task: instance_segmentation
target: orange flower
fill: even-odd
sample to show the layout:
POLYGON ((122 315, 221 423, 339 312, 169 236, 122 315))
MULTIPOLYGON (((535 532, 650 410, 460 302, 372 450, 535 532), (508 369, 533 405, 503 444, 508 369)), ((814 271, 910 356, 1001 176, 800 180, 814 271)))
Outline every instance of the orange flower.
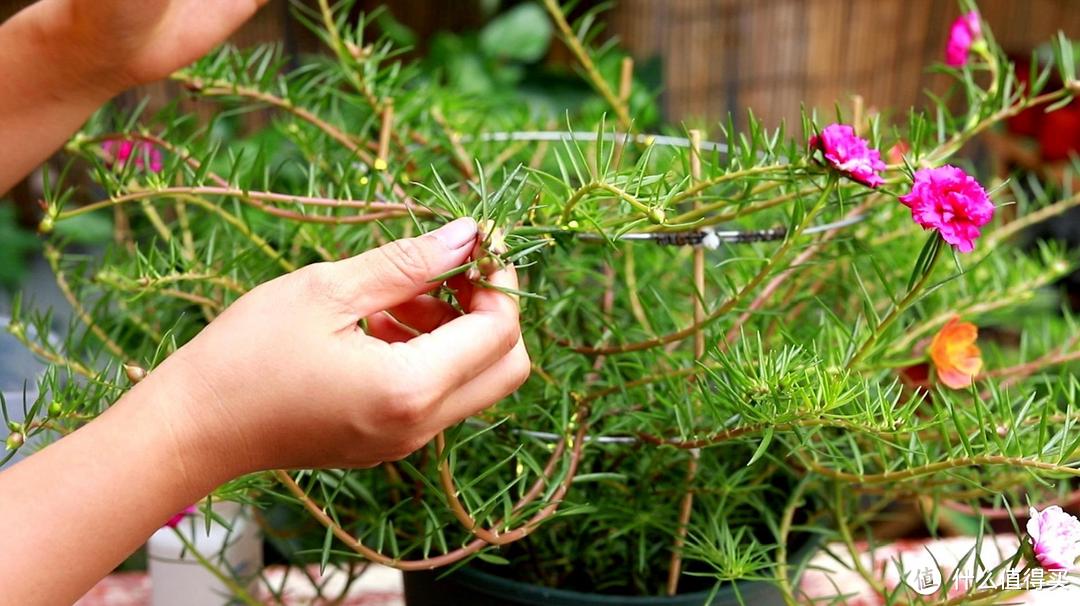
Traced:
POLYGON ((938 377, 942 383, 953 389, 963 389, 970 386, 975 376, 981 371, 983 364, 981 352, 976 344, 978 329, 973 323, 960 321, 959 316, 952 316, 934 337, 929 347, 930 356, 933 361, 938 377))

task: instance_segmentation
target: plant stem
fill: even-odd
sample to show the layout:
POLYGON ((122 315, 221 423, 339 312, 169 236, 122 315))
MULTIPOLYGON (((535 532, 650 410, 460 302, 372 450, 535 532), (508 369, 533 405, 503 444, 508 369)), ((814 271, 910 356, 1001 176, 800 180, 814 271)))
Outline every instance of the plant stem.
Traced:
POLYGON ((841 538, 847 548, 852 561, 853 569, 868 583, 878 596, 884 596, 888 593, 881 580, 875 577, 863 564, 861 560, 861 554, 855 543, 853 535, 848 525, 846 509, 842 504, 846 502, 847 498, 842 485, 838 483, 835 488, 835 511, 834 519, 841 538))
POLYGON ((949 140, 924 157, 923 163, 933 166, 943 161, 958 151, 967 141, 996 123, 1018 114, 1026 109, 1061 99, 1069 94, 1067 90, 1062 89, 1030 98, 1021 103, 1009 106, 991 114, 970 128, 958 132, 949 140))
POLYGON ((886 316, 873 330, 867 339, 846 365, 846 369, 852 369, 870 350, 884 332, 918 297, 927 283, 940 256, 941 251, 945 244, 940 244, 933 250, 933 257, 928 261, 926 270, 903 298, 895 304, 886 316))
POLYGON ((268 257, 274 261, 286 272, 293 272, 296 268, 295 264, 285 259, 283 254, 275 249, 264 239, 253 231, 242 221, 236 216, 200 197, 186 194, 180 194, 188 201, 210 212, 219 216, 222 220, 231 225, 268 257))
POLYGON ((796 597, 789 578, 788 568, 788 543, 795 513, 802 502, 804 494, 810 480, 810 476, 804 476, 795 487, 781 516, 777 540, 777 571, 776 580, 787 606, 797 606, 796 597))
POLYGON ((93 381, 98 379, 98 374, 80 362, 62 355, 44 347, 39 343, 28 338, 21 324, 10 323, 7 331, 14 336, 20 343, 35 355, 51 364, 64 367, 84 377, 93 381))
POLYGON ((177 528, 173 528, 174 532, 184 546, 184 549, 193 555, 199 564, 209 572, 232 592, 233 596, 249 606, 261 606, 262 603, 255 598, 243 587, 232 578, 223 572, 199 551, 195 545, 177 528))
POLYGON ((51 243, 46 243, 44 255, 54 274, 56 284, 64 297, 82 323, 95 335, 99 338, 107 349, 123 363, 131 362, 131 358, 115 340, 98 325, 73 292, 61 267, 59 261, 61 254, 51 243))
MULTIPOLYGON (((667 582, 667 594, 673 597, 676 593, 682 572, 682 555, 693 509, 694 495, 693 487, 698 468, 699 450, 692 449, 688 460, 685 481, 685 490, 680 504, 677 529, 669 564, 669 572, 667 582)), ((705 248, 699 247, 694 250, 693 261, 694 291, 691 296, 692 300, 694 324, 700 328, 694 333, 694 357, 699 363, 705 352, 705 339, 704 328, 705 310, 704 306, 705 292, 705 248)), ((695 182, 701 179, 701 164, 700 147, 702 136, 701 131, 694 129, 689 132, 690 142, 690 159, 691 177, 695 182)), ((697 209, 702 204, 696 199, 694 205, 697 209)))
POLYGON ((562 35, 566 44, 585 71, 589 81, 609 106, 615 111, 621 127, 628 132, 632 124, 632 120, 627 105, 620 100, 600 73, 584 46, 574 33, 566 18, 557 0, 544 0, 544 4, 562 35))
POLYGON ((1080 469, 1072 467, 1021 457, 1013 457, 1002 455, 978 455, 947 460, 897 471, 888 471, 875 474, 856 474, 838 471, 810 462, 803 462, 814 472, 835 479, 860 485, 878 484, 898 482, 955 469, 978 466, 1009 466, 1043 470, 1080 478, 1080 469))
POLYGON ((606 191, 627 202, 647 218, 653 221, 653 209, 619 187, 604 182, 592 181, 578 188, 567 201, 561 214, 560 223, 564 225, 570 222, 572 212, 576 205, 590 193, 599 190, 606 191))
POLYGON ((1064 213, 1073 208, 1080 205, 1080 192, 1029 213, 1000 227, 988 235, 985 241, 988 253, 999 246, 1004 240, 1029 227, 1064 213))
POLYGON ((954 304, 947 310, 923 322, 916 327, 909 328, 901 338, 891 345, 891 351, 899 352, 907 350, 915 341, 935 328, 943 324, 955 315, 977 315, 1012 306, 1030 297, 1031 293, 1059 278, 1065 272, 1049 271, 1032 280, 1024 282, 1009 290, 989 298, 983 292, 976 298, 954 304))
MULTIPOLYGON (((343 528, 299 486, 286 470, 274 470, 273 474, 312 516, 348 547, 371 561, 402 570, 429 570, 457 562, 489 546, 488 542, 478 538, 462 547, 435 557, 416 560, 404 560, 387 556, 367 546, 343 528)), ((519 527, 502 533, 499 538, 504 544, 522 539, 538 527, 540 523, 556 513, 577 472, 581 459, 589 423, 582 421, 577 432, 573 437, 569 465, 561 483, 550 497, 548 503, 531 518, 519 527)), ((511 508, 511 512, 518 512, 541 494, 544 485, 538 480, 534 487, 511 508)), ((579 406, 578 418, 587 420, 588 414, 586 406, 579 406)), ((557 449, 552 458, 558 457, 561 452, 557 449)), ((496 521, 494 527, 502 526, 502 521, 496 521)))
POLYGON ((367 81, 357 75, 362 67, 362 63, 350 50, 343 40, 337 27, 335 19, 328 0, 318 0, 318 3, 324 26, 329 36, 330 45, 342 63, 359 68, 345 70, 350 82, 363 97, 374 112, 379 113, 382 108, 379 100, 367 81))
MULTIPOLYGON (((671 204, 674 205, 694 198, 709 188, 734 180, 752 176, 792 170, 796 166, 789 164, 769 164, 731 171, 712 178, 698 181, 679 194, 672 198, 671 204)), ((693 211, 677 217, 672 221, 686 222, 716 209, 712 206, 696 206, 693 211)))
MULTIPOLYGON (((281 203, 334 208, 351 208, 367 210, 394 211, 404 215, 411 211, 420 214, 430 214, 429 210, 408 204, 353 200, 341 200, 328 198, 305 196, 295 196, 270 192, 253 191, 229 187, 205 186, 175 186, 137 191, 87 204, 74 209, 63 211, 57 214, 56 220, 62 220, 108 207, 127 202, 157 197, 165 197, 186 194, 197 196, 215 196, 234 197, 248 203, 255 202, 281 203)), ((350 217, 324 217, 340 221, 350 217)), ((262 204, 253 204, 256 208, 267 210, 262 204)), ((315 217, 300 215, 307 218, 315 217)))

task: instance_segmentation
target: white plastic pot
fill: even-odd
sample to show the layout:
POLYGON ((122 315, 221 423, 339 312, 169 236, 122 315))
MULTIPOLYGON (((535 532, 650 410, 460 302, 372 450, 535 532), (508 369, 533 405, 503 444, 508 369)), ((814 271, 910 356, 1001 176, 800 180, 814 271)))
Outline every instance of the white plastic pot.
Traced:
POLYGON ((185 545, 180 535, 193 546, 197 552, 237 585, 245 589, 254 597, 258 588, 258 578, 263 566, 261 531, 251 517, 250 510, 235 503, 222 502, 213 504, 214 513, 227 522, 227 526, 211 520, 209 535, 206 530, 206 520, 200 511, 185 517, 175 529, 166 526, 155 532, 147 543, 148 565, 152 588, 151 606, 220 606, 235 601, 234 592, 198 559, 185 545))

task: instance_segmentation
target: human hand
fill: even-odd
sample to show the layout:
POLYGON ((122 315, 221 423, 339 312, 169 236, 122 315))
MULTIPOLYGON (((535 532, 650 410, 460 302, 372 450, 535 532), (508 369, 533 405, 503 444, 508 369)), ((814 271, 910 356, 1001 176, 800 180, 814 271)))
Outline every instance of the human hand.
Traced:
MULTIPOLYGON (((466 262, 476 243, 476 222, 460 219, 423 237, 397 241, 347 260, 312 265, 259 286, 234 303, 195 338, 158 367, 137 390, 156 379, 188 391, 189 397, 172 399, 163 418, 181 435, 199 435, 198 444, 215 443, 214 459, 235 461, 232 475, 271 468, 364 467, 404 457, 430 440, 438 431, 477 412, 514 391, 529 376, 530 362, 520 335, 517 301, 500 291, 473 286, 460 278, 450 281, 464 314, 427 293, 440 285, 430 279, 466 262), (367 333, 358 326, 360 318, 367 318, 367 333)), ((491 283, 512 288, 517 286, 515 270, 507 267, 489 276, 491 283)))
POLYGON ((252 16, 268 0, 42 0, 35 8, 52 44, 67 47, 64 61, 59 63, 73 69, 71 79, 106 88, 114 94, 134 85, 158 80, 191 63, 225 40, 229 35, 252 16))

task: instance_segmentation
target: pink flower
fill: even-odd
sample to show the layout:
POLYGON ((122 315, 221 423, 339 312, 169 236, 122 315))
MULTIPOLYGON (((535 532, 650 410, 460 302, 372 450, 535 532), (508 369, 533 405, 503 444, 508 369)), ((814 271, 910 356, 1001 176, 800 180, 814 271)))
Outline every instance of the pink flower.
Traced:
POLYGON ((923 169, 916 171, 911 192, 898 199, 911 209, 913 220, 926 229, 937 229, 945 241, 964 254, 974 249, 974 240, 981 235, 980 228, 993 218, 994 208, 986 192, 974 178, 955 166, 944 166, 939 168, 923 169))
POLYGON ((946 49, 946 64, 952 67, 963 67, 967 62, 969 53, 974 43, 981 38, 981 23, 977 12, 972 11, 959 17, 952 23, 946 49))
POLYGON ((182 522, 185 517, 192 515, 196 512, 196 505, 191 505, 173 516, 167 521, 165 525, 171 528, 175 528, 182 522))
POLYGON ((102 149, 112 160, 108 162, 109 166, 117 166, 124 167, 132 158, 137 169, 145 169, 149 164, 149 171, 156 173, 163 169, 163 157, 161 152, 154 144, 144 141, 134 141, 127 139, 120 140, 108 140, 102 143, 102 149))
POLYGON ((820 134, 810 138, 809 145, 812 150, 820 150, 825 160, 830 167, 859 183, 875 188, 885 181, 876 173, 886 168, 878 150, 870 148, 867 141, 857 136, 852 126, 840 124, 832 124, 823 128, 820 134))
POLYGON ((1080 520, 1064 512, 1060 506, 1049 506, 1040 513, 1034 508, 1030 508, 1030 518, 1027 523, 1026 529, 1032 540, 1033 551, 1041 567, 1052 570, 1072 569, 1078 557, 1080 559, 1080 520))

